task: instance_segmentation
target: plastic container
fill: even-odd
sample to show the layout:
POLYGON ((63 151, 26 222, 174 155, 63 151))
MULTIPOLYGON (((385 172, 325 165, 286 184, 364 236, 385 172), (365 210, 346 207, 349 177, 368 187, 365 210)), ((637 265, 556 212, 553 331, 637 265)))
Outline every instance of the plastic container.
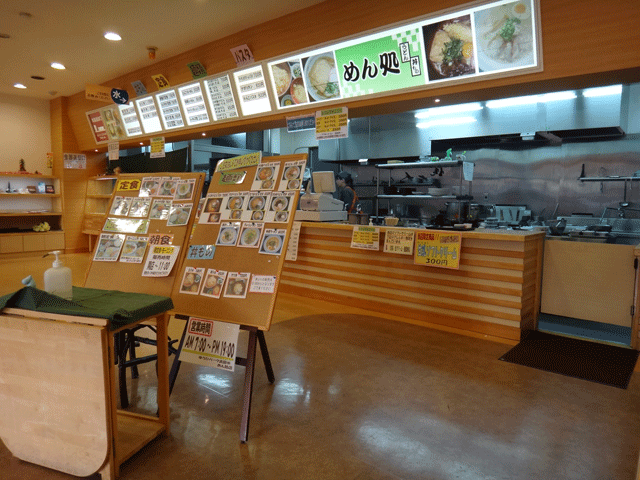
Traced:
POLYGON ((67 300, 72 300, 72 273, 70 268, 63 266, 63 262, 59 258, 60 251, 54 251, 49 254, 54 254, 56 257, 52 267, 45 271, 44 276, 44 290, 49 293, 58 296, 67 300))

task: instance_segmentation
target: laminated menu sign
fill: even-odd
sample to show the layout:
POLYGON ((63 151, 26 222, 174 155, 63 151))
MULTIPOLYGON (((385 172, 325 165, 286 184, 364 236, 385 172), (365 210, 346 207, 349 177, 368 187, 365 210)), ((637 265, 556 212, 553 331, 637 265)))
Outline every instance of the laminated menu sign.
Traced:
POLYGON ((161 131, 162 127, 156 107, 153 97, 150 96, 134 100, 140 114, 140 119, 145 134, 155 133, 161 131))
POLYGON ((284 244, 287 230, 285 229, 265 229, 263 237, 260 244, 260 253, 274 255, 278 255, 282 253, 282 248, 284 244))
POLYGON ((251 274, 250 272, 229 272, 228 274, 226 286, 224 290, 224 297, 237 298, 246 298, 251 274))
POLYGON ((191 126, 209 122, 210 120, 203 95, 200 82, 177 88, 180 94, 181 103, 186 116, 187 125, 191 126))
POLYGON ((302 184, 302 181, 306 160, 301 161, 285 162, 278 189, 279 191, 290 190, 299 190, 302 184))
POLYGON ((280 162, 265 162, 267 163, 262 163, 257 167, 255 177, 253 181, 251 189, 254 190, 272 190, 276 185, 276 183, 280 166, 280 162))
POLYGON ((149 241, 148 237, 127 236, 124 244, 120 258, 120 262, 131 263, 142 263, 145 252, 149 241))
POLYGON ((125 235, 111 234, 101 233, 94 256, 94 261, 104 261, 113 262, 117 261, 119 255, 125 240, 125 235))
POLYGON ((251 283, 249 289, 249 293, 265 293, 269 294, 275 292, 276 276, 268 275, 253 275, 251 279, 251 283))
POLYGON ((383 251, 387 253, 395 253, 407 255, 413 255, 415 235, 415 231, 410 229, 387 229, 385 233, 385 238, 383 251))
POLYGON ((260 65, 237 72, 233 72, 240 98, 239 99, 240 105, 243 115, 247 116, 271 111, 271 107, 267 91, 262 67, 260 65))
POLYGON ((165 277, 169 275, 177 259, 181 247, 177 245, 156 245, 151 247, 144 266, 142 276, 155 277, 165 277))
POLYGON ((175 90, 171 88, 171 90, 162 91, 156 94, 156 99, 159 105, 160 113, 165 129, 169 130, 170 129, 183 127, 184 123, 182 115, 175 90))
POLYGON ((338 108, 316 111, 316 140, 322 140, 338 138, 348 138, 348 107, 340 107, 338 108))
POLYGON ((142 135, 142 131, 139 119, 133 103, 129 103, 127 104, 118 106, 120 112, 127 136, 132 137, 142 135))
POLYGON ((353 229, 352 235, 351 248, 371 250, 379 250, 380 227, 358 226, 353 229))
POLYGON ((228 75, 218 77, 204 80, 205 90, 208 101, 215 120, 224 120, 237 117, 238 113, 235 102, 234 96, 231 87, 230 79, 228 75))
POLYGON ((201 295, 213 298, 219 299, 221 295, 226 278, 228 272, 209 268, 207 272, 202 290, 200 294, 201 295))
POLYGON ((414 263, 417 264, 443 268, 458 269, 459 265, 461 244, 461 234, 456 232, 424 231, 418 231, 416 234, 416 241, 414 263))
POLYGON ((205 268, 200 268, 190 267, 186 266, 185 269, 180 289, 180 293, 187 294, 198 295, 203 278, 205 270, 205 268))
POLYGON ((213 367, 228 371, 234 371, 240 325, 214 321, 194 317, 190 317, 186 328, 184 340, 179 356, 180 361, 213 367))
POLYGON ((288 222, 290 214, 294 207, 292 199, 296 192, 290 191, 292 192, 274 192, 271 196, 268 209, 265 213, 265 221, 268 222, 280 222, 278 223, 288 222))
POLYGON ((106 126, 101 114, 98 110, 93 112, 88 112, 87 117, 96 143, 100 143, 107 142, 109 138, 106 131, 106 126))

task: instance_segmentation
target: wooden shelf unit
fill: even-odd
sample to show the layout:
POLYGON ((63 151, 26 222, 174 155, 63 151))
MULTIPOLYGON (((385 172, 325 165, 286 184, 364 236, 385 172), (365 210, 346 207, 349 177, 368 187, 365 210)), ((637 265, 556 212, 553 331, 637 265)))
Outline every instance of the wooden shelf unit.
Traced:
POLYGON ((99 235, 102 229, 109 204, 116 181, 116 176, 95 176, 88 179, 86 188, 85 203, 82 233, 88 235, 89 245, 89 250, 92 250, 93 237, 99 235))
POLYGON ((0 220, 0 254, 17 254, 25 252, 32 252, 56 250, 65 248, 65 242, 62 221, 63 199, 60 180, 56 177, 48 175, 12 173, 0 173, 0 220), (28 193, 28 187, 38 189, 39 184, 52 185, 55 193, 28 193), (35 232, 32 228, 43 222, 47 222, 51 229, 46 232, 35 232))

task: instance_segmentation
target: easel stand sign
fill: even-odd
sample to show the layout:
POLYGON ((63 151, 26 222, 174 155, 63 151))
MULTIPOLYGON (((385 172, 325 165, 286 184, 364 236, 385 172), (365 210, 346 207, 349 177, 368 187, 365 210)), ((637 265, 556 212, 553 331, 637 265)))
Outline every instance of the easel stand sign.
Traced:
POLYGON ((307 159, 307 154, 263 158, 260 152, 221 161, 212 177, 199 218, 187 247, 187 253, 178 269, 172 295, 175 315, 190 319, 181 340, 181 355, 174 360, 170 381, 171 388, 178 373, 180 361, 194 361, 203 365, 222 364, 227 368, 235 364, 245 365, 245 386, 240 437, 243 442, 247 440, 252 386, 257 341, 259 340, 270 383, 274 381, 263 332, 270 328, 280 278, 307 159), (202 333, 210 329, 213 333, 219 324, 234 324, 250 333, 246 359, 230 359, 230 343, 216 343, 202 333))

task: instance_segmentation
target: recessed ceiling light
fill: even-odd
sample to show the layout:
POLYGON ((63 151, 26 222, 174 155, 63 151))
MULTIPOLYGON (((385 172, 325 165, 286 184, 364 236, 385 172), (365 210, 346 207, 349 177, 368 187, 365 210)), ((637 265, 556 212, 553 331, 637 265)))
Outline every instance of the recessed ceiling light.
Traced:
POLYGON ((21 89, 25 89, 28 88, 24 85, 20 83, 17 83, 13 85, 15 86, 13 87, 21 89))
POLYGON ((121 36, 116 33, 112 32, 107 32, 104 34, 104 38, 105 38, 112 41, 119 41, 121 40, 121 36))
POLYGON ((57 62, 53 62, 52 64, 51 62, 51 67, 55 69, 62 70, 64 70, 66 67, 62 64, 57 62))

